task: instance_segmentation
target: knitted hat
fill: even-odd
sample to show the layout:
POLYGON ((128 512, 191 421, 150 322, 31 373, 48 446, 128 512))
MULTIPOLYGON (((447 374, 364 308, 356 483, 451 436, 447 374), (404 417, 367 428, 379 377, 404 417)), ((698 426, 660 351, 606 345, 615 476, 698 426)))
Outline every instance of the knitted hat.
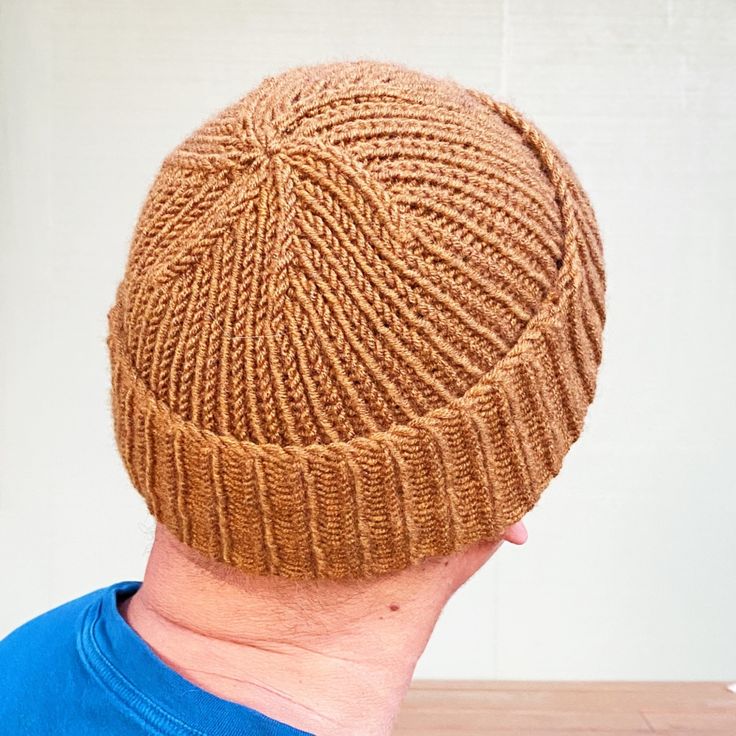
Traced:
POLYGON ((578 437, 595 392, 605 317, 605 279, 602 245, 591 204, 567 162, 547 137, 515 109, 481 92, 392 63, 360 60, 300 66, 266 78, 245 96, 210 118, 166 156, 141 208, 123 277, 108 315, 115 438, 127 471, 149 511, 179 539, 201 553, 249 573, 294 578, 364 578, 401 569, 430 556, 448 555, 482 540, 495 540, 535 505, 578 437))

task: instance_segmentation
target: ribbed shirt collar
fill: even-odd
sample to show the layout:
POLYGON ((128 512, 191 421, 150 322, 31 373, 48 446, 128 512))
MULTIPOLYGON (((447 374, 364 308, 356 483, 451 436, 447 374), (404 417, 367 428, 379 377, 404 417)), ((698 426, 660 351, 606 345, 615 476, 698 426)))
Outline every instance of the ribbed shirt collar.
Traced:
POLYGON ((109 691, 122 709, 164 734, 201 736, 315 736, 309 733, 275 720, 249 707, 220 698, 191 683, 164 663, 125 620, 118 610, 118 602, 133 594, 141 585, 141 581, 122 581, 106 588, 99 599, 85 613, 77 643, 80 655, 97 681, 109 691))

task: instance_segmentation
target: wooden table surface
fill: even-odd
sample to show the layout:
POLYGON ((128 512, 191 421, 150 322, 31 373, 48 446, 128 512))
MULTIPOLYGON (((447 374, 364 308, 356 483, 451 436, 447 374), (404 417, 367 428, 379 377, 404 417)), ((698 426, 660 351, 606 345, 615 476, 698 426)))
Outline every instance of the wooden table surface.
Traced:
POLYGON ((609 736, 628 736, 632 734, 667 734, 671 736, 702 736, 712 734, 736 736, 736 694, 728 689, 729 682, 500 682, 415 680, 405 698, 393 736, 551 736, 593 734, 609 736))

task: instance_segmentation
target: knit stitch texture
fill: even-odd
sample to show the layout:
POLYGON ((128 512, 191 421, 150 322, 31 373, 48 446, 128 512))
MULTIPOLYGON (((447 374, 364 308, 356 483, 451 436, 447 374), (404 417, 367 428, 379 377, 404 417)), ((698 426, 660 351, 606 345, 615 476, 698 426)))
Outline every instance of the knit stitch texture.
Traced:
POLYGON ((361 60, 299 66, 272 76, 209 119, 166 156, 141 208, 122 280, 108 315, 114 433, 127 473, 152 514, 187 545, 247 573, 295 578, 367 578, 406 567, 430 556, 449 555, 479 541, 496 539, 535 505, 578 436, 595 393, 605 318, 605 276, 601 238, 589 199, 561 152, 528 118, 487 94, 393 63, 361 60))

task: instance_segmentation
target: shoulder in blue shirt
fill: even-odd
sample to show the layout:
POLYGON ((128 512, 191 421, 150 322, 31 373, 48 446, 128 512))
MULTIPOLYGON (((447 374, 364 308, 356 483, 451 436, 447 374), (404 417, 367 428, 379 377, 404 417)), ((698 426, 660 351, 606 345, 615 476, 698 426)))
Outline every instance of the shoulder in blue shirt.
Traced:
POLYGON ((166 736, 314 736, 245 706, 222 699, 194 685, 165 664, 127 623, 117 609, 118 602, 136 591, 141 581, 123 581, 89 593, 48 611, 18 627, 0 642, 0 736, 138 736, 142 734, 158 734, 166 736))

